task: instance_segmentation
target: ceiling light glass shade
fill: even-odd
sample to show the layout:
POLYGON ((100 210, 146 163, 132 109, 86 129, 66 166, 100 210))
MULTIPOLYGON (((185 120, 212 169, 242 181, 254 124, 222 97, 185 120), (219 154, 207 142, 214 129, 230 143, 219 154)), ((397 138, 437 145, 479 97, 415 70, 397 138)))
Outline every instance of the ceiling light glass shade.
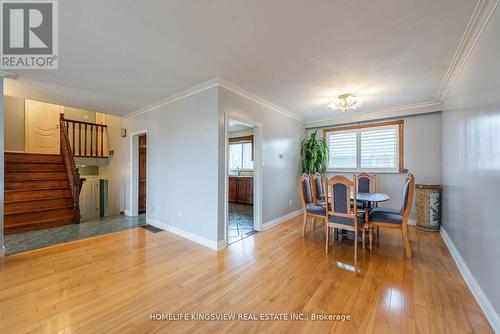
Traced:
POLYGON ((337 98, 327 105, 327 107, 331 109, 340 110, 343 112, 356 109, 361 106, 361 102, 357 97, 352 95, 353 94, 344 94, 337 97, 337 98))

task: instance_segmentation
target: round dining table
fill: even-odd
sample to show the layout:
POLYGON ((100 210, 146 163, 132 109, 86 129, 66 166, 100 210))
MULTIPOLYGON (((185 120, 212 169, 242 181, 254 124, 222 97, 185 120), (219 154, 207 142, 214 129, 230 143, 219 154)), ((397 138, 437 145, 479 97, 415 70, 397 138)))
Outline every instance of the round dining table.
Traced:
MULTIPOLYGON (((382 193, 372 193, 358 192, 356 198, 358 201, 375 203, 384 202, 390 199, 391 198, 387 195, 382 193)), ((355 194, 351 193, 351 199, 354 199, 354 195, 355 194)))

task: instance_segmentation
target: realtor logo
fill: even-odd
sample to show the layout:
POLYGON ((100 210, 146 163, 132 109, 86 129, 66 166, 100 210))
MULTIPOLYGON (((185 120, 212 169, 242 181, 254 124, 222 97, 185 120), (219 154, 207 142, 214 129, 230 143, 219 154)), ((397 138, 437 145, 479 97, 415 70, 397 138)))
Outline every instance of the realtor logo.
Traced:
POLYGON ((57 0, 32 0, 28 2, 20 0, 0 0, 0 16, 2 20, 1 29, 1 61, 0 68, 5 69, 58 69, 58 43, 57 0))

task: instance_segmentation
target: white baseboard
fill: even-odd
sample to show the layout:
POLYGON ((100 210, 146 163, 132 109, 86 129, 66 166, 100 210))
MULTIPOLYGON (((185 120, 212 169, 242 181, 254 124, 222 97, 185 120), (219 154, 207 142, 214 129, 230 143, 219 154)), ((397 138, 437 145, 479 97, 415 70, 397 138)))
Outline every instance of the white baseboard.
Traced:
POLYGON ((496 333, 500 333, 500 317, 491 304, 489 300, 479 285, 456 247, 444 228, 441 225, 440 233, 454 260, 459 270, 465 281, 493 329, 496 333))
POLYGON ((219 242, 205 238, 190 232, 184 230, 179 228, 160 221, 149 218, 146 218, 148 224, 164 230, 172 233, 209 248, 213 250, 219 250, 225 247, 225 241, 219 241, 219 242))
POLYGON ((290 213, 274 219, 270 221, 263 224, 263 231, 282 223, 303 213, 303 210, 301 209, 299 210, 297 210, 290 213))

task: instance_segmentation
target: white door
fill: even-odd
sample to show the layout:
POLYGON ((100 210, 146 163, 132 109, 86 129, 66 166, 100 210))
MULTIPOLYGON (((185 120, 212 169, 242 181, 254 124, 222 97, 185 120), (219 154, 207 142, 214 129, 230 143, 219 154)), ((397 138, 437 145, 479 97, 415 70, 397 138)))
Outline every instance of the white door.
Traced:
POLYGON ((51 104, 30 100, 26 100, 25 103, 26 145, 26 152, 31 153, 59 154, 60 152, 59 114, 63 112, 63 107, 58 105, 51 104))
POLYGON ((82 222, 91 220, 99 218, 99 180, 96 178, 87 177, 86 181, 83 183, 80 195, 80 202, 79 200, 80 208, 80 213, 82 222))

